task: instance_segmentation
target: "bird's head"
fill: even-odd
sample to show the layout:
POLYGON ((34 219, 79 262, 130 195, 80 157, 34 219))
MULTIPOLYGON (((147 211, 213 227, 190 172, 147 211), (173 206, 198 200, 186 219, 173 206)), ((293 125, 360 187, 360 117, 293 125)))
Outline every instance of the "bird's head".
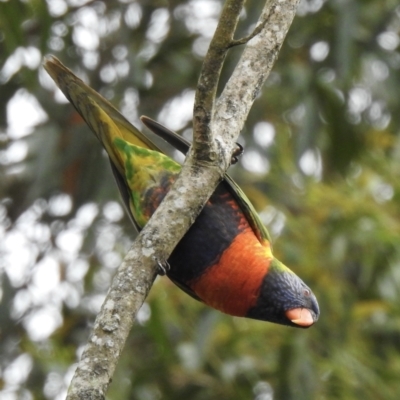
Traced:
POLYGON ((256 305, 250 309, 246 316, 252 318, 300 328, 308 328, 318 320, 320 312, 317 300, 311 290, 302 280, 283 264, 278 260, 274 258, 271 262, 268 272, 265 276, 262 284, 256 305))

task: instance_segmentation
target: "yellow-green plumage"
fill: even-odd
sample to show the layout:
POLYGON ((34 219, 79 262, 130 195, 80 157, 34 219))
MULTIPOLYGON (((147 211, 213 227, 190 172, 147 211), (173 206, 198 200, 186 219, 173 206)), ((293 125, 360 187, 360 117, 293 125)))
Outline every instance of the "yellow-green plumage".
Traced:
POLYGON ((144 227, 151 215, 146 210, 148 209, 145 197, 145 193, 157 187, 168 171, 168 177, 172 178, 181 171, 181 166, 170 158, 159 152, 141 147, 131 144, 116 136, 113 140, 115 148, 113 153, 117 152, 117 158, 122 162, 125 176, 126 182, 129 187, 131 196, 130 209, 139 227, 144 227))
POLYGON ((146 223, 151 215, 146 211, 149 205, 143 203, 144 193, 156 185, 167 172, 174 174, 179 173, 181 166, 170 158, 164 155, 158 147, 132 125, 106 100, 96 92, 85 84, 56 59, 51 58, 51 67, 48 71, 57 84, 84 119, 105 149, 110 159, 119 188, 128 199, 129 209, 132 214, 134 223, 138 229, 142 228, 146 223))

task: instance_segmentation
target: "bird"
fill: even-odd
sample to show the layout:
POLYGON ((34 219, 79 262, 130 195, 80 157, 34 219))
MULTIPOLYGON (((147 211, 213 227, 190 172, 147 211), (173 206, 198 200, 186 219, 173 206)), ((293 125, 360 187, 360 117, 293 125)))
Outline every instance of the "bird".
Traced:
MULTIPOLYGON (((243 317, 294 327, 308 328, 318 320, 320 312, 317 300, 313 292, 300 278, 273 255, 270 235, 248 198, 230 176, 226 174, 191 227, 175 248, 166 262, 161 265, 167 276, 181 289, 195 299, 228 315, 243 317)), ((132 125, 114 106, 86 84, 54 56, 46 56, 43 66, 101 143, 108 155, 113 173, 128 215, 139 232, 144 227, 176 179, 181 169, 181 165, 166 155, 144 134, 132 125)), ((143 124, 179 151, 186 154, 191 144, 176 133, 147 117, 142 117, 143 124)))

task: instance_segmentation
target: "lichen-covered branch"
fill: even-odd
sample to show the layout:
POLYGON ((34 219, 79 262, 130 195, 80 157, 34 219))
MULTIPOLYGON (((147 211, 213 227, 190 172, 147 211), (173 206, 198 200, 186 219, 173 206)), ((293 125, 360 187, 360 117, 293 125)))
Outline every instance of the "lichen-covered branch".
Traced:
MULTIPOLYGON (((208 60, 211 73, 203 74, 200 83, 201 87, 197 107, 205 107, 199 112, 204 114, 197 123, 202 124, 194 138, 215 142, 204 145, 216 153, 212 156, 202 153, 201 157, 194 157, 193 152, 189 153, 181 173, 174 185, 141 233, 126 256, 113 281, 102 308, 96 319, 94 328, 70 386, 67 399, 104 399, 108 387, 127 336, 132 326, 136 314, 145 299, 155 277, 157 261, 166 261, 176 245, 192 224, 225 172, 228 166, 235 143, 250 109, 276 58, 294 16, 299 0, 269 0, 266 5, 258 23, 264 25, 255 37, 249 41, 237 66, 215 107, 213 105, 222 62, 229 44, 226 38, 232 41, 232 30, 236 25, 236 21, 228 20, 220 24, 216 35, 224 29, 229 32, 219 47, 217 38, 213 42, 215 46, 210 54, 222 54, 219 59, 217 68, 212 72, 212 60, 208 60), (207 93, 208 87, 213 93, 207 93)), ((225 3, 234 7, 244 2, 232 0, 225 3)), ((236 7, 233 13, 237 19, 238 11, 236 7)))
POLYGON ((218 133, 224 142, 225 146, 233 145, 237 138, 238 133, 242 128, 253 103, 270 72, 277 58, 280 49, 295 15, 300 0, 268 0, 263 10, 257 25, 264 25, 257 35, 248 42, 240 59, 233 73, 216 104, 215 114, 212 123, 211 130, 218 133))
POLYGON ((93 329, 69 388, 67 399, 85 399, 96 400, 105 399, 106 391, 111 380, 120 355, 137 313, 148 293, 155 278, 155 271, 154 262, 151 258, 142 256, 146 251, 145 239, 139 236, 132 246, 118 270, 95 322, 93 329))

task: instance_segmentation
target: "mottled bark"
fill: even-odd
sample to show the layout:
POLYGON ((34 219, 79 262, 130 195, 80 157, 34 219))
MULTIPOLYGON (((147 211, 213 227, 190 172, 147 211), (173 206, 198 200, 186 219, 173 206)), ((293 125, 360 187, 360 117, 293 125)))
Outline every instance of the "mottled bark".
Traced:
POLYGON ((176 245, 189 228, 223 176, 230 163, 232 151, 253 102, 271 70, 296 11, 299 0, 267 0, 254 35, 243 39, 233 40, 233 34, 243 0, 226 0, 224 12, 203 67, 194 109, 194 145, 187 158, 181 173, 173 187, 132 246, 118 270, 101 310, 96 319, 93 330, 70 386, 67 399, 104 399, 118 360, 137 313, 145 299, 156 276, 157 262, 167 260, 176 245), (227 50, 234 45, 248 41, 247 45, 235 70, 218 101, 215 104, 215 94, 223 61, 227 50))

